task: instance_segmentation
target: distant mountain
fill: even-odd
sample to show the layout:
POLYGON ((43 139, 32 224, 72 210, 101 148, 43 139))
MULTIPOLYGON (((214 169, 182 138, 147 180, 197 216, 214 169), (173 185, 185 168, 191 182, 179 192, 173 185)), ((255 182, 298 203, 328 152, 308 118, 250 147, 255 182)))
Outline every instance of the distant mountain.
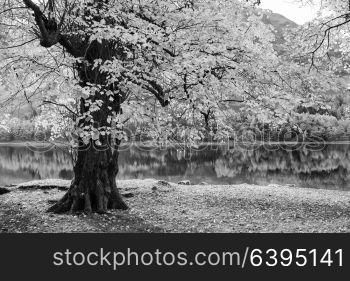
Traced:
POLYGON ((283 30, 287 29, 288 28, 295 28, 299 26, 299 25, 291 20, 280 14, 274 13, 272 13, 268 16, 264 16, 263 20, 265 24, 270 24, 277 30, 283 32, 283 30))
POLYGON ((265 15, 263 18, 263 22, 270 25, 274 28, 274 32, 276 37, 276 44, 280 44, 284 42, 284 39, 283 34, 289 29, 297 28, 299 25, 291 20, 280 14, 275 13, 271 13, 269 16, 265 15))

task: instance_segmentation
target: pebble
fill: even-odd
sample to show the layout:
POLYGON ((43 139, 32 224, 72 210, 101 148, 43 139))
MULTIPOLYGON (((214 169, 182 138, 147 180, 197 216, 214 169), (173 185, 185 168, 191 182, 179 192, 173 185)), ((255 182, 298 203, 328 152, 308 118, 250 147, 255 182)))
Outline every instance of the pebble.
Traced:
POLYGON ((178 185, 191 185, 191 182, 189 180, 186 180, 178 182, 178 185))

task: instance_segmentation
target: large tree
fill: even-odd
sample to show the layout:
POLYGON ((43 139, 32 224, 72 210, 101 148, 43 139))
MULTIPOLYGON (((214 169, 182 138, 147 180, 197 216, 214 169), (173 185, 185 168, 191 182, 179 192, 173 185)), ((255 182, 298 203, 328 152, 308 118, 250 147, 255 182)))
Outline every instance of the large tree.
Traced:
POLYGON ((3 78, 3 84, 14 92, 10 99, 22 92, 28 101, 28 92, 42 92, 43 102, 61 107, 74 122, 74 131, 77 136, 76 142, 77 158, 74 168, 74 179, 68 193, 49 210, 56 212, 78 211, 93 212, 105 212, 109 209, 127 209, 118 191, 115 179, 118 172, 118 148, 123 137, 122 126, 126 119, 135 118, 157 122, 159 131, 168 132, 169 124, 176 126, 191 138, 199 137, 200 120, 204 120, 205 127, 209 130, 210 118, 215 119, 216 130, 227 131, 233 102, 244 102, 257 114, 268 112, 280 118, 288 114, 288 110, 300 100, 315 92, 315 87, 308 86, 317 76, 309 77, 304 69, 291 62, 282 63, 274 49, 274 35, 270 27, 261 22, 263 11, 256 8, 257 1, 229 0, 216 1, 208 0, 88 0, 84 1, 56 0, 41 1, 29 0, 3 1, 0 23, 1 51, 3 78), (178 119, 187 120, 182 129, 178 119), (36 46, 39 39, 40 47, 36 46))

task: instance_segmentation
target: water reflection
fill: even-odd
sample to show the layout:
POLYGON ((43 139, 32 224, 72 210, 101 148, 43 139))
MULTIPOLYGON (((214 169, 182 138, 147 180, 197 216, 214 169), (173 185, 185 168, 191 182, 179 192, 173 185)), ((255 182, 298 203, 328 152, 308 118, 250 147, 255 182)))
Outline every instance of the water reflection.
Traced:
MULTIPOLYGON (((127 150, 121 151, 119 161, 120 166, 119 179, 139 179, 148 178, 163 179, 174 182, 187 179, 194 183, 206 182, 210 184, 234 184, 245 183, 265 185, 270 184, 293 184, 304 187, 350 190, 350 144, 334 144, 325 146, 321 149, 310 149, 304 146, 296 149, 287 149, 287 147, 259 146, 252 148, 242 148, 212 147, 204 149, 187 151, 175 148, 159 149, 147 149, 134 146, 127 150)), ((73 178, 71 156, 61 149, 56 149, 46 152, 35 152, 23 146, 0 146, 0 186, 18 183, 34 179, 55 178, 69 179, 73 178)))

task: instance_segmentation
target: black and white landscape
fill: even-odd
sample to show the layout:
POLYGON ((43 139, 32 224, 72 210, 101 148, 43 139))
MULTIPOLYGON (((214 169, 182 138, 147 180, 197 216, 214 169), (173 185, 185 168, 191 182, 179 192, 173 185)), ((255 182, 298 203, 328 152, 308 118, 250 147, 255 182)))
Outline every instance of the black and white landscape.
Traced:
MULTIPOLYGON (((294 13, 279 14, 270 1, 236 0, 136 0, 95 0, 77 1, 55 0, 0 0, 0 233, 35 232, 114 232, 120 233, 169 232, 243 232, 306 233, 313 232, 348 233, 350 229, 350 114, 349 69, 350 55, 349 34, 350 18, 349 1, 289 1, 296 11, 315 11, 312 17, 296 15, 297 22, 287 18, 294 13)), ((283 9, 285 2, 276 0, 283 9)))

